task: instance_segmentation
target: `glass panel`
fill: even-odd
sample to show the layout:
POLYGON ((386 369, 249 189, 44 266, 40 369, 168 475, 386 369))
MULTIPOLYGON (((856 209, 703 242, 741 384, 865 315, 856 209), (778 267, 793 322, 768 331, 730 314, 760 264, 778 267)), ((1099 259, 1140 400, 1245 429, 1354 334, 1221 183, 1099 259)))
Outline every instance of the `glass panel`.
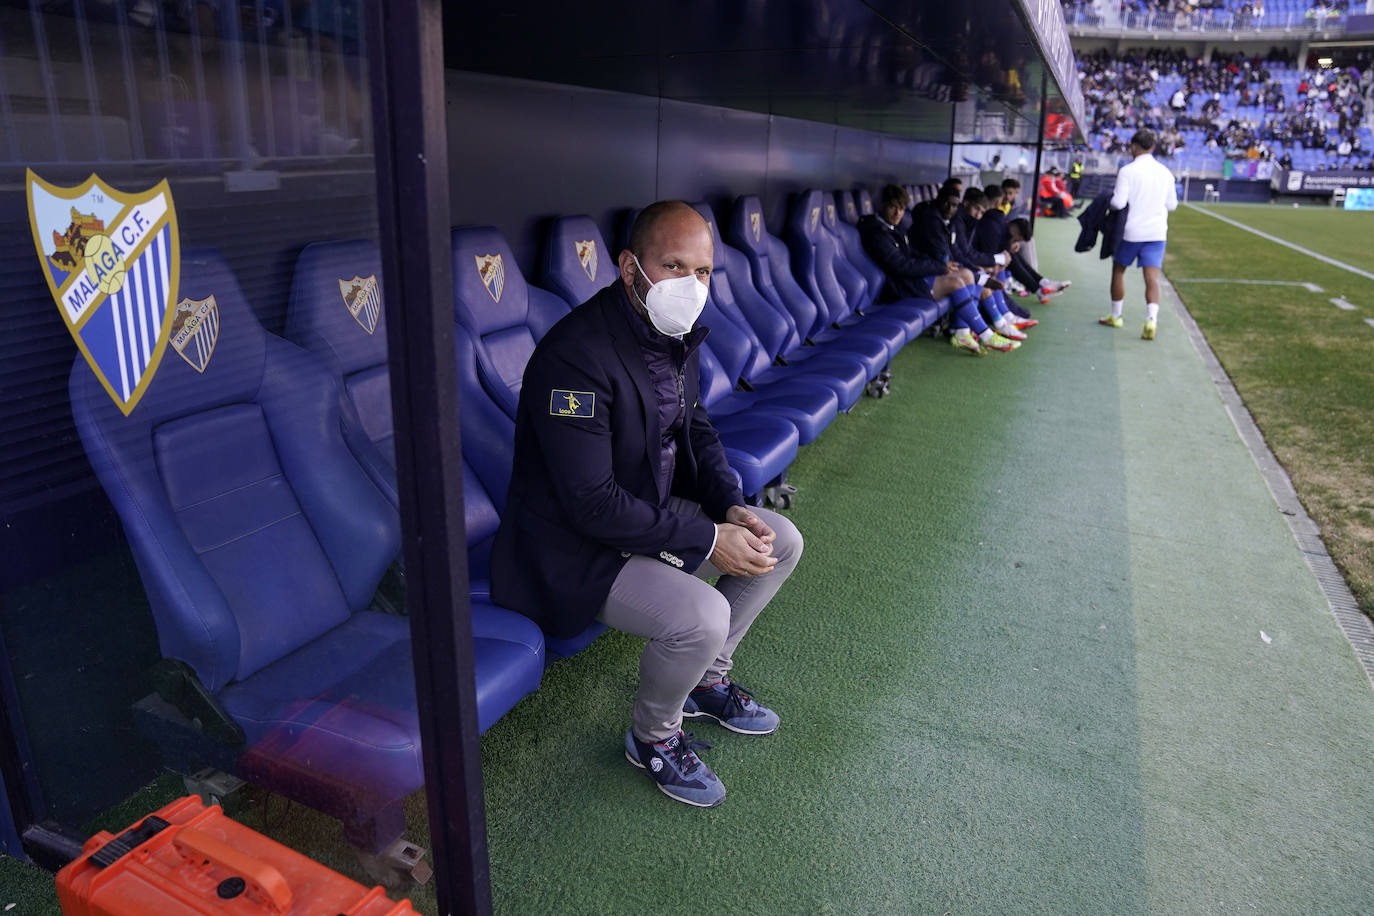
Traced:
MULTIPOLYGON (((429 845, 424 832, 407 831, 405 811, 423 811, 419 734, 400 549, 364 27, 358 0, 200 2, 32 2, 0 7, 0 163, 4 245, 3 513, 7 561, 0 606, 1 670, 14 688, 16 714, 39 812, 79 831, 120 830, 187 794, 221 804, 229 817, 369 886, 388 876, 406 896, 403 860, 429 845)), ((207 845, 199 867, 216 881, 232 869, 207 845)))

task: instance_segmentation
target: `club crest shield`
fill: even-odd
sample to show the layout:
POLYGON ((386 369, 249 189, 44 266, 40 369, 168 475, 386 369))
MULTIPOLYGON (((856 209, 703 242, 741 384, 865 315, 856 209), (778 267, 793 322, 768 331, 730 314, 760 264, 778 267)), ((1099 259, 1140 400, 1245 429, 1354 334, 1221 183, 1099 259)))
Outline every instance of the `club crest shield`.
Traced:
POLYGON ((819 223, 821 208, 818 206, 813 208, 811 214, 810 227, 813 232, 817 229, 819 223))
POLYGON ((598 258, 595 240, 574 241, 575 248, 579 261, 588 277, 594 281, 598 265, 598 258))
POLYGON ((183 299, 178 303, 171 322, 170 341, 172 348, 198 372, 204 372, 214 351, 219 328, 219 315, 216 301, 213 295, 206 299, 197 301, 183 299))
POLYGON ((350 280, 338 279, 341 298, 352 316, 370 336, 374 333, 381 314, 380 290, 374 274, 366 278, 356 276, 350 280))
POLYGON ((129 416, 150 384, 169 341, 179 282, 180 256, 177 220, 167 180, 142 193, 125 193, 112 188, 94 174, 78 187, 59 187, 26 170, 26 194, 33 240, 53 301, 84 358, 122 413, 129 416))
POLYGON ((835 207, 833 203, 826 205, 826 224, 829 226, 834 226, 836 222, 835 215, 835 207))
POLYGON ((494 301, 499 302, 504 284, 504 267, 502 257, 499 253, 480 256, 474 256, 479 274, 484 284, 494 301))
POLYGON ((761 214, 757 212, 749 212, 749 219, 750 227, 756 242, 761 241, 761 214))

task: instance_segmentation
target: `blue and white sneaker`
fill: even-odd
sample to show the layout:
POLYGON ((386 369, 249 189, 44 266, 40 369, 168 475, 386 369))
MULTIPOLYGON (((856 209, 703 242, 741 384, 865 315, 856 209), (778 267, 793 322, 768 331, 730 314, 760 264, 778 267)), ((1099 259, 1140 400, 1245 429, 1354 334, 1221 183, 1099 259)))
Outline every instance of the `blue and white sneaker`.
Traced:
POLYGON ((779 716, 771 710, 757 703, 750 692, 726 678, 719 683, 708 687, 699 687, 692 690, 684 703, 683 718, 711 718, 728 730, 747 735, 766 735, 775 732, 779 725, 779 716))
POLYGON ((642 743, 629 730, 625 740, 625 755, 633 765, 646 771, 662 792, 671 798, 689 805, 706 808, 715 807, 724 801, 726 791, 721 781, 695 754, 696 749, 710 749, 710 744, 693 740, 693 736, 680 731, 662 743, 642 743))

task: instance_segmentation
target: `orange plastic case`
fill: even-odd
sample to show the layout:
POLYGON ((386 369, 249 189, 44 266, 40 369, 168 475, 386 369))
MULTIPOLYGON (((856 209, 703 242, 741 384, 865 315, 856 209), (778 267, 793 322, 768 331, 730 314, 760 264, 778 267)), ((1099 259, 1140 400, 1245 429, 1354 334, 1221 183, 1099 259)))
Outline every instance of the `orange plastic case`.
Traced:
POLYGON ((219 806, 206 806, 194 795, 173 802, 117 836, 101 831, 85 843, 82 856, 59 871, 56 882, 63 916, 200 916, 403 916, 415 913, 408 900, 392 902, 381 887, 368 888, 224 816, 219 806))

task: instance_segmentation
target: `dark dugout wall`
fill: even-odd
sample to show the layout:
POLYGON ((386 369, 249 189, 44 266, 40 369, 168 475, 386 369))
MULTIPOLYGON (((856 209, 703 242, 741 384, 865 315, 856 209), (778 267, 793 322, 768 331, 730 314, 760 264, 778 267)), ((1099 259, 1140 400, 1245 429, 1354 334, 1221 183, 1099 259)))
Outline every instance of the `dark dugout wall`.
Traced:
POLYGON ((813 187, 827 191, 864 185, 874 192, 885 182, 917 183, 943 180, 948 169, 949 135, 929 140, 912 140, 830 124, 647 96, 454 71, 447 74, 452 224, 493 224, 503 231, 528 279, 539 256, 542 228, 550 217, 587 213, 597 222, 608 245, 615 249, 624 212, 666 197, 708 201, 723 218, 737 195, 759 195, 770 230, 779 235, 790 194, 813 187))

